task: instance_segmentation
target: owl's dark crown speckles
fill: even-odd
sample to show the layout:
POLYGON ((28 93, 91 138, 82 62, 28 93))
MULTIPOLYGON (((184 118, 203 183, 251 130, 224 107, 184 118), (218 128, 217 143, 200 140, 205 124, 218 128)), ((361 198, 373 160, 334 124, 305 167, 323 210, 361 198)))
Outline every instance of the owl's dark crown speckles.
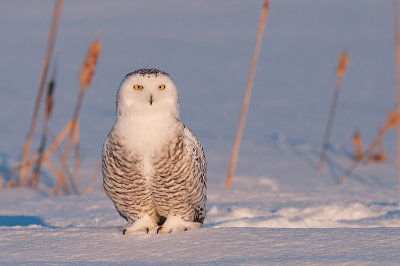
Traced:
POLYGON ((127 74, 127 76, 130 76, 138 74, 142 76, 149 75, 153 75, 157 76, 160 75, 169 76, 169 74, 165 72, 155 68, 151 68, 147 69, 139 69, 133 72, 127 74))

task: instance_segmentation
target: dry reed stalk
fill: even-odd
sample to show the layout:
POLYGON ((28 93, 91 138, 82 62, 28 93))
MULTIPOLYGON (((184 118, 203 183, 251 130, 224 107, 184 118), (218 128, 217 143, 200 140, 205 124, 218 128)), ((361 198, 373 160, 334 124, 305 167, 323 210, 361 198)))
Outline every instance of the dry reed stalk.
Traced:
MULTIPOLYGON (((84 95, 87 89, 91 83, 93 78, 99 55, 100 55, 102 47, 100 40, 94 40, 91 45, 81 70, 79 79, 81 88, 78 99, 77 105, 76 105, 72 120, 72 126, 68 136, 62 161, 62 168, 64 172, 66 170, 67 164, 70 148, 74 135, 78 135, 75 132, 79 122, 78 118, 84 95)), ((79 167, 80 163, 79 154, 79 138, 76 138, 77 140, 74 145, 75 149, 74 157, 75 159, 75 166, 79 167)), ((79 173, 79 169, 75 169, 76 173, 79 173)))
POLYGON ((73 137, 72 137, 74 145, 74 175, 76 179, 77 185, 79 188, 80 180, 80 154, 79 143, 80 135, 79 122, 78 122, 76 127, 74 128, 73 137))
POLYGON ((378 135, 374 142, 372 144, 368 149, 365 155, 363 155, 361 160, 359 161, 354 162, 351 166, 339 180, 338 183, 340 184, 344 182, 347 178, 356 168, 359 164, 360 163, 367 163, 373 156, 374 151, 375 152, 376 148, 382 145, 382 140, 384 136, 389 130, 399 126, 400 122, 400 112, 396 109, 397 110, 392 110, 388 113, 388 117, 386 122, 384 126, 379 130, 378 135))
POLYGON ((379 151, 371 157, 369 161, 376 162, 374 163, 385 162, 386 160, 386 153, 384 147, 382 143, 379 143, 379 151))
POLYGON ((46 80, 49 66, 55 42, 58 27, 62 12, 63 4, 64 0, 57 0, 54 7, 52 21, 47 44, 45 57, 43 63, 39 87, 38 92, 35 103, 33 115, 30 128, 27 139, 24 144, 22 164, 19 179, 19 183, 20 185, 24 184, 25 178, 29 170, 27 166, 27 162, 28 160, 37 123, 40 108, 44 87, 46 80))
POLYGON ((3 176, 0 176, 0 188, 1 190, 4 186, 4 180, 3 176))
POLYGON ((67 163, 68 161, 69 153, 72 141, 72 136, 73 136, 72 132, 74 132, 76 127, 77 127, 76 124, 78 123, 77 119, 74 119, 74 117, 71 121, 71 128, 69 133, 68 131, 68 136, 66 142, 64 153, 64 154, 61 155, 62 163, 61 167, 61 171, 65 173, 67 171, 68 167, 67 163))
POLYGON ((355 161, 358 161, 362 159, 363 153, 363 147, 361 134, 359 132, 355 132, 353 136, 353 141, 355 148, 355 153, 354 157, 355 161))
POLYGON ((33 189, 38 189, 40 176, 40 172, 41 166, 43 162, 43 155, 46 143, 47 137, 48 123, 50 119, 53 107, 53 93, 55 86, 55 77, 53 74, 53 77, 49 83, 46 97, 46 101, 45 118, 43 125, 41 142, 39 147, 38 154, 38 158, 35 169, 34 170, 32 176, 32 185, 33 189))
POLYGON ((6 189, 8 189, 15 186, 17 184, 13 181, 15 180, 9 180, 6 184, 6 189))
POLYGON ((256 43, 253 56, 252 62, 245 94, 242 111, 238 127, 235 141, 230 165, 227 176, 226 185, 226 189, 230 189, 235 169, 238 157, 238 154, 240 147, 241 140, 246 119, 248 109, 250 101, 252 88, 254 80, 258 58, 260 52, 263 34, 267 18, 269 7, 269 0, 266 0, 263 7, 260 19, 259 24, 256 43))
MULTIPOLYGON (((47 151, 43 153, 43 156, 42 161, 44 162, 48 160, 51 156, 57 147, 58 148, 61 143, 67 135, 71 128, 72 123, 70 121, 64 128, 53 142, 51 146, 47 151)), ((37 151, 27 163, 26 166, 29 173, 30 168, 37 163, 38 158, 38 154, 37 151)), ((18 166, 8 171, 9 172, 20 170, 22 165, 18 165, 18 166)), ((29 184, 29 181, 25 183, 29 184)))
MULTIPOLYGON (((394 31, 395 47, 395 58, 396 66, 395 64, 396 82, 396 107, 400 112, 400 40, 398 24, 398 1, 396 0, 392 0, 393 12, 394 31)), ((398 184, 400 184, 400 127, 398 127, 397 130, 397 141, 398 161, 398 184)))
POLYGON ((67 123, 67 124, 60 133, 57 137, 53 142, 50 148, 45 152, 43 156, 44 160, 48 159, 57 148, 59 148, 59 146, 65 138, 70 131, 72 127, 72 121, 71 121, 67 123))
POLYGON ((54 194, 58 196, 62 194, 61 193, 60 186, 62 185, 64 188, 67 195, 71 195, 72 194, 68 185, 62 172, 58 171, 57 168, 51 160, 47 160, 46 162, 48 165, 53 174, 57 177, 57 182, 54 188, 54 194))
MULTIPOLYGON (((65 176, 66 176, 69 182, 74 194, 79 194, 79 191, 77 186, 75 182, 72 174, 67 165, 64 172, 60 171, 61 175, 64 178, 58 178, 55 188, 55 193, 56 195, 61 194, 56 191, 60 189, 60 185, 62 185, 67 189, 69 190, 68 186, 68 182, 66 182, 65 176)), ((63 154, 61 149, 58 145, 56 148, 58 154, 61 159, 63 158, 63 154)), ((49 129, 48 133, 54 140, 55 136, 53 132, 49 129)))
POLYGON ((102 161, 100 161, 97 166, 93 175, 87 188, 85 189, 84 194, 88 194, 92 191, 93 187, 94 186, 96 182, 98 177, 100 174, 102 167, 102 161))
POLYGON ((320 172, 323 168, 324 163, 326 155, 327 148, 329 143, 330 136, 333 124, 336 107, 338 99, 340 92, 341 85, 343 77, 346 73, 349 60, 348 52, 344 51, 343 51, 339 60, 337 68, 337 80, 335 89, 328 119, 326 128, 322 147, 319 161, 318 165, 318 169, 320 172))

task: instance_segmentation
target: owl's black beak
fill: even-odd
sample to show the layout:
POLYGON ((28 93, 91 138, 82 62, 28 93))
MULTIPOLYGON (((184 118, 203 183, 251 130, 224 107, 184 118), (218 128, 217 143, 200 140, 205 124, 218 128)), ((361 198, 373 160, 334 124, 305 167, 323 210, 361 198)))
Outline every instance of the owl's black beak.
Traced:
POLYGON ((150 99, 150 104, 151 106, 153 102, 153 98, 151 94, 150 99))

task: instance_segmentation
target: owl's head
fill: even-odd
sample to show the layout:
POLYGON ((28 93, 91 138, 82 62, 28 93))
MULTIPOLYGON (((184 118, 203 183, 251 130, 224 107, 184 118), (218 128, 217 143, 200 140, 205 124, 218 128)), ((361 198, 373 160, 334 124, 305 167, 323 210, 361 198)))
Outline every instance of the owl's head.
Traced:
POLYGON ((139 115, 147 113, 152 114, 161 113, 170 114, 178 118, 179 116, 179 106, 178 93, 176 87, 168 74, 160 70, 151 68, 152 69, 140 69, 126 75, 119 88, 117 96, 117 113, 118 117, 126 117, 139 115))

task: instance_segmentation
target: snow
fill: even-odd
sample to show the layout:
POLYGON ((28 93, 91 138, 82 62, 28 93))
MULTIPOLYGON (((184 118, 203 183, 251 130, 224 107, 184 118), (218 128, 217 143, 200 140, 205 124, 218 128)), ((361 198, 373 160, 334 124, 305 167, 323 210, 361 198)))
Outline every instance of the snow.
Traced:
MULTIPOLYGON (((254 85, 252 98, 235 176, 230 190, 226 190, 224 186, 253 50, 262 1, 223 0, 219 1, 81 1, 66 1, 55 51, 57 78, 54 113, 49 125, 54 132, 59 132, 71 116, 78 92, 77 74, 90 43, 100 31, 103 47, 95 77, 85 96, 80 117, 82 166, 81 191, 86 187, 99 160, 104 141, 115 120, 115 99, 118 86, 127 73, 142 67, 156 67, 169 73, 179 89, 182 121, 198 136, 204 147, 208 163, 208 191, 207 214, 203 229, 164 235, 146 234, 122 235, 122 227, 126 223, 116 212, 112 203, 101 190, 100 178, 91 194, 55 197, 49 187, 54 186, 55 180, 48 168, 43 167, 41 189, 37 191, 18 188, 0 190, 0 264, 97 264, 287 264, 400 264, 400 193, 397 183, 396 133, 390 131, 383 139, 388 158, 386 163, 360 165, 341 186, 337 182, 352 163, 353 147, 351 137, 355 130, 361 131, 365 148, 373 141, 389 110, 395 106, 394 48, 391 1, 358 0, 338 1, 294 0, 272 0, 254 85), (342 49, 347 49, 350 57, 349 69, 344 77, 325 167, 321 173, 317 171, 318 158, 335 82, 335 67, 342 49)), ((35 2, 19 0, 0 3, 0 16, 2 43, 0 51, 0 171, 11 168, 21 159, 22 145, 30 122, 53 5, 52 1, 35 2)), ((5 182, 14 176, 9 174, 4 176, 5 182)))
POLYGON ((357 229, 308 229, 226 228, 218 230, 210 228, 173 235, 158 235, 122 236, 114 227, 104 227, 100 229, 91 227, 58 229, 28 228, 17 232, 12 228, 3 230, 2 237, 11 239, 5 243, 0 243, 2 250, 0 258, 3 263, 12 264, 57 264, 61 262, 72 264, 94 264, 98 265, 119 264, 225 264, 256 265, 273 263, 278 264, 282 263, 291 264, 295 263, 308 264, 344 263, 395 264, 399 262, 400 256, 398 252, 399 242, 398 229, 391 228, 357 229), (32 246, 18 245, 22 242, 31 242, 32 246), (397 243, 394 247, 391 243, 397 243), (320 243, 325 243, 322 247, 320 243))
MULTIPOLYGON (((325 201, 320 200, 324 197, 319 193, 308 194, 304 193, 268 191, 268 187, 258 185, 259 189, 252 193, 250 187, 226 191, 221 187, 210 191, 209 212, 203 229, 163 235, 139 233, 134 235, 122 235, 122 226, 125 222, 117 215, 111 202, 104 194, 99 192, 87 195, 57 197, 44 195, 23 189, 18 189, 2 191, 0 198, 0 261, 5 264, 94 264, 98 265, 119 264, 253 264, 288 264, 299 263, 303 264, 348 263, 394 264, 400 262, 400 236, 398 227, 400 223, 400 212, 399 201, 388 201, 390 195, 381 195, 373 199, 387 201, 368 203, 374 197, 358 202, 345 202, 356 198, 345 193, 328 195, 325 201), (246 190, 246 196, 241 195, 246 190)), ((265 182, 265 177, 257 181, 265 182)))

